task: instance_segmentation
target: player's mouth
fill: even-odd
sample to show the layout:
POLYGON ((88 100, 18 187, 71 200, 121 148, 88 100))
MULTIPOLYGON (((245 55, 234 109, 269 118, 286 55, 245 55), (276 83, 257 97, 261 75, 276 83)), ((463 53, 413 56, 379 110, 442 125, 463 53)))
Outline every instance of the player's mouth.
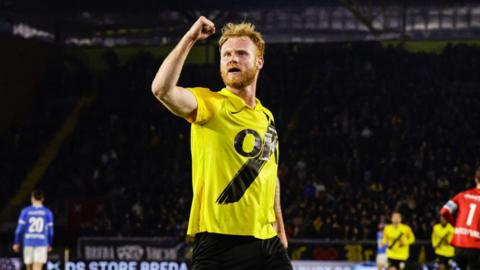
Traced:
POLYGON ((229 74, 237 74, 241 72, 241 69, 237 67, 230 67, 232 68, 228 68, 227 70, 229 74))

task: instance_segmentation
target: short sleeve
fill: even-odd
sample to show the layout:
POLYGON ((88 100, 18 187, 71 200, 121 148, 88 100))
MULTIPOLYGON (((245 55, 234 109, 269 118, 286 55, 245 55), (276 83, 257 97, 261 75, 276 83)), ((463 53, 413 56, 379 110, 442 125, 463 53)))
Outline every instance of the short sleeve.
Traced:
POLYGON ((449 200, 442 208, 442 210, 444 209, 449 210, 447 211, 451 214, 457 213, 456 212, 458 209, 460 201, 462 194, 463 193, 459 193, 449 200))
POLYGON ((187 121, 193 124, 198 124, 202 125, 209 121, 220 109, 225 98, 221 95, 208 89, 208 88, 197 87, 195 88, 187 88, 187 90, 191 91, 194 95, 197 101, 197 109, 188 116, 186 117, 187 121))
POLYGON ((450 243, 452 241, 454 234, 454 230, 453 225, 452 227, 449 223, 448 226, 448 242, 450 243))
POLYGON ((415 236, 413 232, 413 231, 410 226, 407 226, 407 230, 408 234, 409 244, 411 244, 415 242, 415 236))

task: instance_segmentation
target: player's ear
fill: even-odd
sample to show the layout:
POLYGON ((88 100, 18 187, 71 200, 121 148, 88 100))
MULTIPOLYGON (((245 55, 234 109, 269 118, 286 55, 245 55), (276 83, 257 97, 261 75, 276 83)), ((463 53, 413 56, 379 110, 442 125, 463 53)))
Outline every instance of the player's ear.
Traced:
POLYGON ((263 56, 257 55, 256 58, 256 66, 258 70, 262 69, 264 64, 264 60, 263 56))

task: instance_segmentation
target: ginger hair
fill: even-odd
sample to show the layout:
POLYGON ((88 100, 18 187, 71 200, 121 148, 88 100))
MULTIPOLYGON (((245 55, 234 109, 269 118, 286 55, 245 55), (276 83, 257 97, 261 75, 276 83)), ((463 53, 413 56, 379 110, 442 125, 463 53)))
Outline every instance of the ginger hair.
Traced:
POLYGON ((265 46, 265 42, 261 33, 255 30, 255 25, 251 23, 245 22, 236 24, 232 23, 227 23, 222 29, 222 35, 219 40, 219 47, 221 48, 226 41, 230 38, 235 37, 248 37, 256 45, 257 51, 257 56, 264 56, 265 46))

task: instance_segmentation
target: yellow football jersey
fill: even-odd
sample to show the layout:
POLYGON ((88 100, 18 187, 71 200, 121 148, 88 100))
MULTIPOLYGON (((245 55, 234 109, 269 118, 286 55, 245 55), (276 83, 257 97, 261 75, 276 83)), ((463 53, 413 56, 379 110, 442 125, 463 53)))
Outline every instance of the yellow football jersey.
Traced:
POLYGON ((193 197, 187 235, 194 235, 201 232, 253 236, 260 239, 268 239, 277 235, 272 225, 275 221, 274 200, 277 177, 278 161, 278 139, 274 124, 273 114, 261 104, 257 98, 255 108, 248 107, 243 99, 226 89, 216 92, 211 91, 206 88, 188 88, 196 97, 198 105, 197 110, 187 118, 191 125, 192 182, 193 186, 193 197))
POLYGON ((407 260, 409 256, 409 246, 414 243, 415 237, 410 227, 404 224, 400 224, 396 227, 390 224, 384 227, 384 233, 383 244, 387 244, 387 257, 392 259, 401 260, 407 260))
POLYGON ((435 254, 446 257, 454 257, 455 252, 454 248, 450 243, 454 235, 454 228, 451 224, 447 223, 445 227, 440 224, 436 224, 433 229, 432 236, 432 245, 435 250, 435 254))

